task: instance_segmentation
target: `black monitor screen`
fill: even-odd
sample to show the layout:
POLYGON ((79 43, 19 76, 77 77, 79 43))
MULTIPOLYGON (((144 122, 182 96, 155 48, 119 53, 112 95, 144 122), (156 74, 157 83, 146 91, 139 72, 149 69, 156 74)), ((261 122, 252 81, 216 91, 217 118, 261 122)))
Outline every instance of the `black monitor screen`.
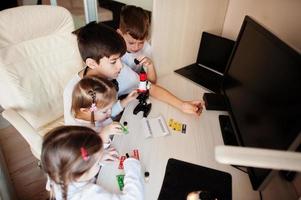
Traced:
POLYGON ((223 74, 225 71, 227 63, 233 48, 235 42, 232 40, 215 35, 207 32, 203 32, 202 35, 201 41, 198 53, 197 62, 198 63, 210 68, 223 74))
MULTIPOLYGON (((244 21, 235 46, 229 62, 224 83, 223 90, 230 108, 230 115, 239 140, 239 144, 243 146, 283 150, 287 150, 300 133, 301 127, 301 57, 299 53, 287 45, 274 35, 263 27, 247 16, 244 21)), ((257 189, 267 176, 270 171, 261 169, 249 168, 249 175, 254 189, 257 189)))

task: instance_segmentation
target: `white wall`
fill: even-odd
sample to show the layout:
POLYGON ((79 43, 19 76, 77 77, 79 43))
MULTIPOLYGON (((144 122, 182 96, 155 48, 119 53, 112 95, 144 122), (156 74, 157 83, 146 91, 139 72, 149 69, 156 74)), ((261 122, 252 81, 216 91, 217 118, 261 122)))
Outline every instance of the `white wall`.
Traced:
POLYGON ((301 52, 301 0, 229 0, 228 10, 225 19, 222 36, 234 39, 236 39, 240 29, 243 19, 245 15, 249 15, 255 19, 258 22, 263 25, 291 46, 295 48, 301 52))
POLYGON ((196 59, 202 31, 208 31, 217 34, 221 34, 227 8, 228 0, 185 0, 187 1, 179 0, 153 0, 153 6, 151 42, 152 42, 154 62, 159 76, 169 73, 178 68, 194 63, 196 59))
POLYGON ((146 10, 151 11, 152 11, 153 5, 153 0, 114 0, 125 4, 131 5, 135 5, 141 7, 146 10))

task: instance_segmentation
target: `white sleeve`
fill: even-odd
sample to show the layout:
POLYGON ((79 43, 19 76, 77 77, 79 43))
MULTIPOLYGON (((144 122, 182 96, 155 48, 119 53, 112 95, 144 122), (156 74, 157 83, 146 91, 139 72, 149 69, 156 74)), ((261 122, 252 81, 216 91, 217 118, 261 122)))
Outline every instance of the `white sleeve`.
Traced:
POLYGON ((120 100, 119 100, 113 105, 112 110, 111 116, 113 117, 117 116, 120 112, 122 112, 123 109, 121 105, 120 100))
POLYGON ((117 78, 118 84, 119 82, 119 87, 118 96, 120 96, 126 94, 127 94, 138 88, 140 80, 139 79, 139 75, 135 72, 129 67, 125 64, 123 64, 123 67, 118 77, 117 78))
POLYGON ((124 183, 123 194, 124 198, 121 199, 139 200, 143 200, 144 198, 144 183, 142 177, 141 166, 139 161, 133 158, 129 158, 124 161, 124 173, 125 171, 124 183))
POLYGON ((125 174, 124 181, 124 186, 123 190, 121 194, 112 193, 106 190, 99 185, 94 184, 91 188, 87 189, 83 195, 83 199, 96 200, 141 200, 145 199, 144 196, 144 184, 142 179, 141 166, 139 161, 133 158, 129 158, 124 161, 124 170, 125 174))

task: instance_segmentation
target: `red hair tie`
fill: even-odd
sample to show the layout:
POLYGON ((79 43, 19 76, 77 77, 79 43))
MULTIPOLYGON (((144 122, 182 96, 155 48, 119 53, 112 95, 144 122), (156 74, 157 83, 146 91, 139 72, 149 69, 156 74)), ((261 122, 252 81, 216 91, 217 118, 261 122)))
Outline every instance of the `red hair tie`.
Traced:
POLYGON ((83 147, 80 148, 81 154, 81 155, 84 161, 87 161, 89 157, 87 150, 83 147))

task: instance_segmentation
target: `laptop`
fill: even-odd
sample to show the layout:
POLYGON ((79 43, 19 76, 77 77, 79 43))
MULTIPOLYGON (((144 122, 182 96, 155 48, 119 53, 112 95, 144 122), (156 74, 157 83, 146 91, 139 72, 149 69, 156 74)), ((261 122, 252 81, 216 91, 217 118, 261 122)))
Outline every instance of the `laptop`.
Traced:
POLYGON ((179 69, 175 70, 175 72, 189 79, 215 93, 221 93, 221 86, 229 57, 230 57, 235 41, 212 34, 207 32, 203 32, 201 40, 196 63, 189 65, 179 69))

